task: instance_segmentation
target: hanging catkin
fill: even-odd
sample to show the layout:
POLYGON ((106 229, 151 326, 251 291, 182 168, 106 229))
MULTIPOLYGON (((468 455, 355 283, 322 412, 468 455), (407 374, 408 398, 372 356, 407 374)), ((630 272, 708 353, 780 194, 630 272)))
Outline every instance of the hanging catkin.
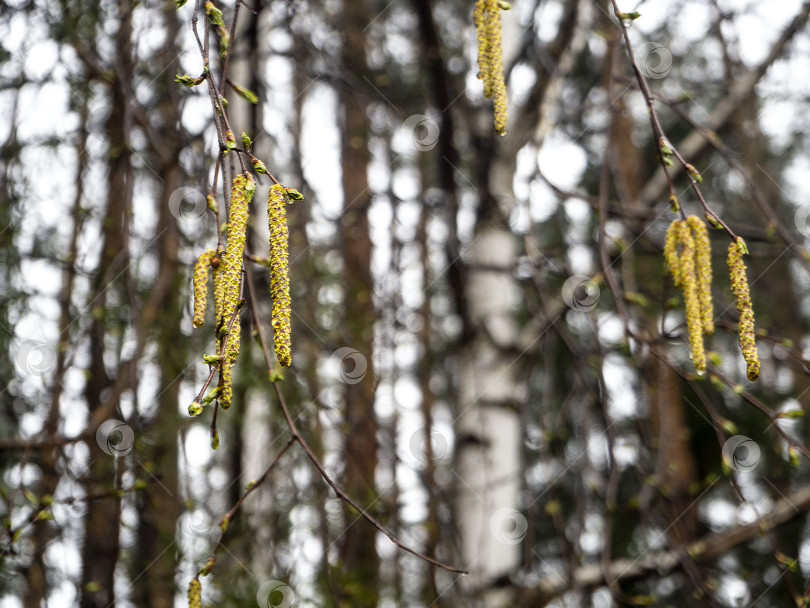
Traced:
POLYGON ((706 367, 706 362, 703 338, 703 328, 695 263, 695 245, 688 222, 682 220, 678 225, 678 241, 681 247, 679 274, 684 297, 686 320, 694 367, 699 374, 705 373, 706 367))
POLYGON ((506 135, 507 113, 506 86, 503 70, 502 47, 502 32, 500 10, 508 10, 508 3, 497 0, 478 0, 474 8, 473 18, 477 33, 479 73, 477 77, 483 81, 485 98, 493 98, 495 131, 500 135, 506 135))
MULTIPOLYGON (((222 279, 224 266, 221 261, 221 257, 217 257, 212 261, 213 273, 214 299, 214 305, 216 325, 216 351, 218 355, 221 349, 221 338, 220 333, 222 329, 224 301, 225 297, 224 288, 225 283, 222 279)), ((221 256, 224 257, 224 251, 221 256)))
POLYGON ((697 216, 692 215, 687 218, 687 223, 691 229, 695 245, 695 264, 697 283, 697 288, 700 310, 700 315, 704 333, 711 336, 714 332, 714 314, 711 290, 712 277, 710 240, 706 226, 703 220, 697 216))
POLYGON ((227 355, 222 359, 220 361, 220 383, 219 402, 222 408, 227 409, 231 406, 232 398, 232 375, 231 364, 227 355))
POLYGON ((272 307, 272 324, 274 331, 274 345, 277 358, 282 366, 287 367, 291 365, 291 305, 289 279, 288 248, 288 231, 285 206, 289 190, 280 184, 274 184, 270 189, 268 200, 268 219, 270 235, 270 263, 272 307))
POLYGON ((739 344, 745 361, 747 365, 747 376, 750 381, 754 381, 759 377, 760 365, 755 339, 754 320, 754 315, 746 273, 746 269, 742 256, 747 252, 747 248, 742 238, 738 237, 737 241, 729 245, 727 261, 730 275, 731 288, 736 300, 736 306, 739 313, 739 344))
POLYGON ((705 227, 698 217, 693 221, 691 217, 684 221, 674 220, 667 231, 664 248, 664 258, 673 277, 673 284, 683 290, 687 328, 694 368, 700 375, 706 371, 706 359, 703 335, 708 326, 704 321, 704 315, 712 321, 711 328, 713 332, 713 317, 710 286, 711 279, 710 252, 707 234, 703 240, 705 227), (697 228, 695 220, 701 224, 697 228), (693 230, 698 236, 693 238, 693 230))
MULTIPOLYGON (((228 234, 227 245, 222 261, 223 266, 221 275, 223 300, 222 317, 220 323, 220 331, 227 330, 236 312, 240 298, 242 263, 244 253, 249 204, 255 190, 255 184, 251 174, 246 172, 234 177, 228 221, 228 234)), ((227 355, 231 362, 235 362, 239 352, 240 342, 240 320, 236 318, 230 330, 227 345, 227 355)))
POLYGON ((207 295, 208 275, 208 271, 211 265, 211 261, 216 255, 216 251, 209 249, 202 253, 199 257, 195 265, 193 275, 194 313, 192 325, 197 328, 203 325, 205 316, 207 295))
POLYGON ((188 608, 202 608, 201 593, 201 583, 196 577, 189 583, 188 590, 188 608))
POLYGON ((675 219, 670 225, 666 233, 664 252, 665 261, 669 270, 673 277, 673 283, 675 287, 681 288, 680 263, 678 252, 678 228, 679 220, 675 219))

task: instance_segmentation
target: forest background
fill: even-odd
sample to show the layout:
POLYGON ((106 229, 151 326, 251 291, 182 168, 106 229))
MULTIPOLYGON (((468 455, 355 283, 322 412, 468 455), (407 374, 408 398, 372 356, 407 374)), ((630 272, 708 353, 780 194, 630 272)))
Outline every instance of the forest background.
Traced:
POLYGON ((661 2, 517 0, 501 16, 508 101, 507 135, 495 134, 492 101, 482 95, 472 1, 424 0, 198 2, 24 0, 0 3, 0 419, 0 606, 181 606, 201 588, 203 606, 806 606, 810 600, 810 433, 803 416, 810 403, 809 197, 810 1, 702 0, 661 2), (233 369, 232 406, 226 411, 210 398, 198 417, 188 407, 218 383, 213 315, 194 330, 192 272, 199 255, 222 244, 232 179, 247 168, 257 181, 246 236, 240 355, 233 369), (662 257, 675 196, 682 211, 726 225, 710 229, 715 333, 706 337, 707 370, 695 372, 683 299, 662 257), (275 359, 266 199, 274 179, 304 195, 287 206, 293 365, 282 370, 275 359), (749 381, 738 341, 738 313, 725 261, 732 235, 743 238, 761 367, 759 380, 749 381), (273 177, 253 171, 255 157, 273 177))

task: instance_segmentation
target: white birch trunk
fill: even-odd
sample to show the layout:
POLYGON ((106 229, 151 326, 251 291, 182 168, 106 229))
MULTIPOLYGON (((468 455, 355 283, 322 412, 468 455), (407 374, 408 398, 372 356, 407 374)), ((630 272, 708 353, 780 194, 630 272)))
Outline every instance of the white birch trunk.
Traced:
MULTIPOLYGON (((472 269, 469 274, 466 293, 471 321, 476 328, 476 334, 462 360, 459 391, 460 409, 456 424, 458 485, 457 513, 462 559, 469 572, 466 582, 467 591, 486 590, 493 581, 514 571, 520 563, 520 546, 526 530, 526 520, 518 510, 519 496, 521 432, 517 406, 517 379, 513 355, 506 355, 491 342, 512 343, 515 332, 510 306, 510 296, 515 290, 515 281, 510 273, 472 269)), ((508 268, 513 262, 516 250, 514 236, 506 228, 480 227, 469 249, 469 264, 508 268)), ((501 606, 509 602, 505 591, 488 591, 479 595, 487 607, 501 606)))
MULTIPOLYGON (((527 521, 520 511, 521 448, 522 438, 518 406, 519 386, 514 355, 503 351, 495 344, 513 344, 517 338, 512 304, 519 287, 511 272, 491 269, 510 269, 518 252, 516 238, 505 222, 476 225, 475 235, 464 256, 468 267, 465 291, 469 321, 473 327, 473 337, 462 357, 459 381, 459 411, 456 423, 457 442, 456 471, 458 476, 456 514, 462 563, 470 571, 463 584, 468 599, 476 598, 476 605, 491 608, 511 605, 513 590, 508 586, 493 588, 493 582, 516 571, 521 562, 521 547, 527 528, 527 521)), ((497 154, 490 168, 490 193, 481 193, 482 205, 504 200, 513 200, 513 181, 516 149, 505 146, 501 154, 497 154)), ((521 38, 517 10, 502 13, 505 66, 511 61, 521 38)))

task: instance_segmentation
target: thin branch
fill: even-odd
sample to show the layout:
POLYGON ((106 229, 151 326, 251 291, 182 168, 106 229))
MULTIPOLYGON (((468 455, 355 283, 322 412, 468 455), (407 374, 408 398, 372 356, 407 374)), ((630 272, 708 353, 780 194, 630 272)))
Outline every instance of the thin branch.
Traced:
POLYGON ((612 582, 618 583, 649 576, 663 576, 679 567, 683 556, 697 563, 710 561, 726 553, 735 547, 759 535, 767 532, 789 521, 810 509, 810 486, 806 486, 790 495, 777 501, 769 512, 751 523, 739 526, 723 532, 710 534, 685 546, 667 551, 647 554, 634 560, 620 559, 612 562, 604 572, 602 566, 598 564, 583 566, 576 571, 572 581, 551 578, 547 578, 537 586, 527 591, 522 601, 522 605, 541 605, 572 589, 592 588, 612 582))

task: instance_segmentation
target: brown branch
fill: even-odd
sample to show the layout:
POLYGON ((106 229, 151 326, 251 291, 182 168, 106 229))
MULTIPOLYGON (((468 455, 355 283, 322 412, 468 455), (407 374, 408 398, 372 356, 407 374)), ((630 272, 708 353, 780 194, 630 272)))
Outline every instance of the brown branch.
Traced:
POLYGON ((810 261, 806 255, 806 250, 795 240, 790 232, 784 225, 775 210, 768 202, 753 178, 743 165, 733 158, 729 150, 719 138, 716 133, 699 124, 690 117, 688 113, 682 110, 677 103, 658 94, 654 96, 666 104, 694 129, 694 133, 700 134, 706 143, 711 146, 717 151, 730 167, 739 173, 745 182, 757 206, 784 243, 790 250, 796 260, 802 264, 806 270, 810 271, 810 261))
POLYGON ((685 546, 667 551, 646 554, 634 560, 624 558, 613 561, 604 572, 600 564, 585 565, 576 571, 571 581, 548 578, 537 586, 526 591, 520 604, 527 606, 542 605, 572 589, 592 588, 610 583, 625 582, 647 576, 662 576, 678 568, 682 558, 687 557, 696 563, 709 561, 721 556, 737 546, 753 538, 759 534, 763 534, 789 521, 810 509, 810 486, 806 486, 790 495, 777 501, 769 512, 750 524, 742 525, 720 533, 709 534, 700 539, 685 546))
POLYGON ((211 554, 203 567, 198 572, 198 576, 207 576, 211 571, 216 562, 216 558, 222 546, 232 520, 237 514, 239 510, 249 495, 253 493, 265 480, 272 470, 295 441, 295 438, 290 438, 283 448, 279 452, 261 475, 255 480, 249 483, 244 494, 240 497, 231 509, 224 515, 219 524, 220 531, 220 536, 211 554))
MULTIPOLYGON (((339 498, 352 507, 364 518, 387 537, 391 542, 401 549, 433 565, 453 573, 466 574, 466 570, 460 569, 446 564, 413 549, 401 541, 390 531, 364 509, 345 492, 330 476, 307 442, 303 439, 292 418, 278 382, 273 382, 275 394, 291 433, 291 441, 297 441, 303 448, 313 465, 327 484, 331 487, 339 498)), ((274 365, 261 324, 256 322, 257 334, 268 371, 268 377, 274 377, 274 365)), ((248 277, 249 291, 252 279, 248 270, 248 277)))
MULTIPOLYGON (((716 132, 722 129, 731 119, 741 104, 750 98, 758 84, 773 63, 782 56, 787 45, 804 26, 810 17, 810 1, 804 3, 802 9, 785 29, 779 38, 773 45, 767 57, 753 69, 735 81, 728 92, 715 107, 704 126, 709 131, 716 132)), ((679 143, 678 148, 685 158, 697 158, 710 143, 697 131, 693 131, 679 143)), ((666 186, 666 177, 662 172, 658 172, 645 185, 640 195, 640 200, 646 205, 652 204, 659 199, 666 186)), ((672 168, 672 177, 676 177, 682 168, 676 166, 672 168)))
MULTIPOLYGON (((701 204, 707 216, 713 216, 735 242, 738 237, 722 219, 719 215, 711 210, 699 188, 694 167, 686 161, 684 157, 668 139, 661 125, 655 106, 655 99, 638 65, 623 14, 618 7, 617 0, 611 0, 615 14, 619 22, 631 65, 649 113, 651 124, 656 141, 657 155, 669 192, 669 200, 677 200, 674 178, 670 173, 677 174, 677 165, 670 168, 665 157, 664 148, 668 148, 667 154, 673 155, 678 161, 682 170, 686 171, 690 185, 701 204)), ((682 206, 678 206, 682 220, 687 218, 682 206)))

